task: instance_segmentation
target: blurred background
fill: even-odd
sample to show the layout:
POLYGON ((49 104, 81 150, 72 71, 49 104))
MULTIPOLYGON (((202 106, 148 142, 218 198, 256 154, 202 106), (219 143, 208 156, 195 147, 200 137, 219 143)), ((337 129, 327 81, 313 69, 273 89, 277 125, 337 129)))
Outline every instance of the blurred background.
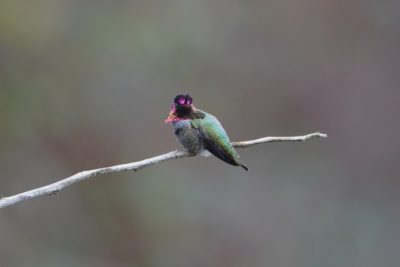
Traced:
POLYGON ((179 148, 170 126, 163 123, 175 94, 190 93, 196 106, 218 116, 233 141, 246 140, 265 136, 298 135, 318 131, 329 133, 329 139, 310 140, 304 143, 273 143, 240 150, 242 160, 250 169, 249 173, 212 158, 194 158, 172 161, 147 168, 135 173, 121 173, 97 177, 67 188, 55 196, 37 198, 0 210, 0 266, 116 266, 269 267, 348 266, 400 266, 400 224, 399 136, 400 70, 400 1, 322 0, 218 1, 170 0, 131 1, 1 0, 0 6, 0 195, 8 196, 60 180, 79 171, 139 160, 179 148))

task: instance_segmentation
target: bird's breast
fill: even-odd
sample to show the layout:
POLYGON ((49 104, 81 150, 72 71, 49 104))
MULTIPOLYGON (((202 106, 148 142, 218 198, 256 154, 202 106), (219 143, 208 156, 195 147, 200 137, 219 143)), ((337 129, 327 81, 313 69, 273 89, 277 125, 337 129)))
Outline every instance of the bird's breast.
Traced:
POLYGON ((190 154, 194 155, 198 154, 203 150, 204 144, 204 140, 202 136, 199 132, 198 129, 193 128, 191 124, 190 120, 179 120, 181 121, 173 122, 173 124, 174 132, 177 137, 178 140, 182 145, 190 154))

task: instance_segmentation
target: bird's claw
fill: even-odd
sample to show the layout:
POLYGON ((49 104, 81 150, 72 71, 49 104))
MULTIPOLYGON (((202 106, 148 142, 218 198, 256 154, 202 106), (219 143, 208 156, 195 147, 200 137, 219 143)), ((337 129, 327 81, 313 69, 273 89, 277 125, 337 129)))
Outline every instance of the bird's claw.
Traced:
POLYGON ((61 191, 59 190, 54 190, 48 194, 49 196, 56 195, 61 191))

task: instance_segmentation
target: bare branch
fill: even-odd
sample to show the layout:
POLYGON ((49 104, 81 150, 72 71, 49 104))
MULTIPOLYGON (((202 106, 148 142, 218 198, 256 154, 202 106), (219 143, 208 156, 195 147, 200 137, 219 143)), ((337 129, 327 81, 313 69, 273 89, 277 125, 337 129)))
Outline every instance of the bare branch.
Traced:
MULTIPOLYGON (((22 201, 41 196, 55 194, 64 188, 73 184, 90 178, 95 176, 126 171, 136 171, 148 166, 157 164, 166 161, 174 159, 184 158, 190 156, 185 152, 175 150, 171 152, 140 161, 124 164, 107 167, 91 170, 83 171, 59 181, 51 184, 12 196, 6 197, 0 199, 0 209, 5 207, 10 206, 22 201)), ((244 148, 259 144, 271 142, 294 141, 305 141, 312 138, 326 138, 328 135, 317 132, 302 136, 280 137, 266 137, 254 140, 237 142, 232 142, 232 145, 237 148, 244 148)))
POLYGON ((248 141, 232 142, 232 146, 239 148, 244 148, 256 145, 263 143, 272 142, 282 142, 286 141, 303 142, 309 139, 314 138, 326 138, 327 134, 316 132, 317 133, 313 133, 302 136, 279 137, 266 137, 248 141))

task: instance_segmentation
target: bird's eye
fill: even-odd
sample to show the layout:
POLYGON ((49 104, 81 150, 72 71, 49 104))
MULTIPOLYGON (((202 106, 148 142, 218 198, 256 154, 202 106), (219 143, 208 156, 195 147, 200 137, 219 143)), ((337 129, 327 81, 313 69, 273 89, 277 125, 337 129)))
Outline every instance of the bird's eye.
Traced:
POLYGON ((180 105, 184 105, 185 103, 186 102, 184 98, 180 98, 178 101, 178 102, 180 105))
POLYGON ((185 104, 190 105, 192 104, 192 98, 188 95, 186 95, 186 99, 185 104))

